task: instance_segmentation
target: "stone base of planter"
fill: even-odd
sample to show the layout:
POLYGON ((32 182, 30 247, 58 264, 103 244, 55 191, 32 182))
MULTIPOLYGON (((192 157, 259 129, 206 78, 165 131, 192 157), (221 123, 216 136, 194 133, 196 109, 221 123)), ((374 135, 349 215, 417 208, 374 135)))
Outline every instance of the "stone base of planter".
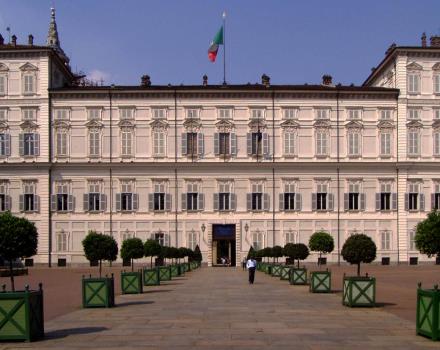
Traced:
POLYGON ((290 272, 291 267, 289 266, 281 266, 280 269, 280 279, 283 280, 289 280, 290 272))
POLYGON ((307 283, 307 269, 305 268, 296 268, 292 267, 290 270, 289 283, 292 285, 306 285, 307 283))
POLYGON ((310 274, 310 292, 315 293, 330 293, 331 291, 331 272, 327 271, 312 271, 310 274))
POLYGON ((363 276, 352 276, 350 277, 344 276, 343 281, 343 299, 342 301, 343 305, 351 307, 375 307, 376 289, 376 279, 373 277, 363 276))
POLYGON ((416 333, 430 338, 436 341, 440 339, 440 322, 439 318, 440 314, 440 291, 437 286, 433 289, 422 289, 419 282, 419 287, 417 291, 417 300, 416 323, 416 333))
POLYGON ((167 266, 162 266, 160 267, 159 268, 159 277, 160 281, 168 281, 172 279, 171 271, 171 267, 167 266))
POLYGON ((139 294, 143 292, 142 276, 142 272, 140 271, 128 272, 123 271, 125 272, 121 272, 121 288, 122 294, 139 294))
POLYGON ((114 281, 113 274, 112 277, 93 278, 91 277, 82 279, 82 292, 83 308, 94 308, 111 307, 115 306, 114 281))
POLYGON ((0 341, 12 341, 21 340, 30 342, 44 337, 43 293, 42 286, 40 283, 40 289, 36 291, 30 290, 11 292, 0 292, 0 341))
POLYGON ((143 269, 143 285, 145 286, 149 286, 160 285, 159 270, 158 266, 157 268, 149 269, 143 269))

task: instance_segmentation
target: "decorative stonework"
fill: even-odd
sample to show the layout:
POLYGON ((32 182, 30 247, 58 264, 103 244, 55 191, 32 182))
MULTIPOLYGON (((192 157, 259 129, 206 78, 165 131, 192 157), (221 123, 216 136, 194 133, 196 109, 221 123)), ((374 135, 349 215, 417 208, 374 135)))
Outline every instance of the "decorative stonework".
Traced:
POLYGON ((5 72, 9 71, 9 69, 5 64, 1 63, 0 64, 0 72, 5 72))
POLYGON ((55 122, 54 120, 53 127, 56 129, 70 129, 71 125, 70 122, 69 122, 62 120, 56 120, 55 122))
POLYGON ((119 120, 118 126, 122 129, 131 129, 135 128, 135 124, 132 121, 128 120, 121 120, 120 122, 119 120))
POLYGON ((254 119, 248 123, 249 128, 251 132, 256 132, 264 130, 267 126, 264 120, 258 119, 260 120, 254 119))
POLYGON ((440 62, 438 62, 432 66, 432 70, 436 70, 436 71, 440 70, 440 62))
POLYGON ((235 125, 233 122, 226 120, 219 120, 215 125, 218 131, 227 133, 228 132, 232 132, 233 129, 235 129, 235 125))
POLYGON ((39 126, 34 122, 29 120, 25 121, 23 121, 20 125, 20 126, 22 129, 22 130, 31 132, 36 130, 39 126))
POLYGON ((394 123, 389 121, 387 121, 381 120, 383 121, 379 121, 377 125, 377 128, 381 130, 394 129, 395 127, 394 123))
POLYGON ((417 130, 423 128, 423 124, 420 121, 414 120, 407 122, 407 129, 410 130, 417 130))
POLYGON ((92 129, 102 129, 104 127, 103 123, 97 120, 89 120, 85 125, 87 128, 92 129))
POLYGON ((346 129, 348 129, 348 131, 355 131, 357 132, 363 129, 363 124, 361 122, 357 121, 349 121, 345 126, 346 129))
POLYGON ((2 121, 0 121, 0 131, 2 132, 6 131, 9 127, 7 123, 8 122, 2 121))
POLYGON ((440 131, 440 120, 435 120, 434 122, 433 120, 432 127, 435 131, 440 131))
POLYGON ((312 125, 317 129, 327 129, 331 128, 331 124, 329 120, 315 120, 314 124, 312 125))
POLYGON ((24 65, 20 66, 20 70, 23 71, 37 71, 38 69, 37 67, 29 63, 25 63, 24 65))
POLYGON ((423 67, 420 65, 414 62, 411 63, 406 66, 407 70, 415 71, 419 70, 423 70, 423 67))
POLYGON ((300 124, 297 122, 293 120, 284 120, 280 125, 282 129, 286 132, 291 132, 296 131, 300 128, 300 124))
POLYGON ((168 123, 162 120, 155 120, 150 123, 151 128, 155 131, 167 131, 168 127, 169 127, 168 123))
POLYGON ((199 119, 197 118, 189 118, 184 121, 183 125, 187 130, 196 131, 200 131, 202 125, 201 124, 199 119))

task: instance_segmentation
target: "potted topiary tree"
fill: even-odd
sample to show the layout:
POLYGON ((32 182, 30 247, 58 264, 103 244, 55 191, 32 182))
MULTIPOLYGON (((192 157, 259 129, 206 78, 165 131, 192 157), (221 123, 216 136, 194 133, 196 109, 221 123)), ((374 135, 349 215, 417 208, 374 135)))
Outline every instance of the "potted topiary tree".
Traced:
POLYGON ((144 245, 141 239, 137 238, 129 238, 123 241, 120 254, 121 254, 122 259, 130 261, 131 267, 131 272, 121 272, 121 284, 122 294, 135 294, 142 293, 142 275, 141 271, 134 271, 134 259, 141 259, 144 255, 144 245))
POLYGON ((440 257, 440 211, 434 211, 429 213, 426 219, 418 223, 416 227, 416 233, 414 239, 416 247, 420 252, 420 253, 425 254, 429 257, 434 257, 432 256, 440 257))
POLYGON ((202 262, 203 258, 201 251, 198 245, 196 245, 192 259, 196 262, 197 262, 199 267, 200 267, 202 262))
POLYGON ((43 298, 43 292, 41 283, 38 290, 29 290, 27 285, 24 290, 16 291, 15 286, 13 266, 13 262, 18 259, 23 259, 35 255, 37 251, 38 233, 35 225, 26 219, 13 216, 9 211, 0 215, 0 256, 4 259, 8 261, 11 284, 11 291, 6 291, 5 286, 0 295, 0 340, 8 341, 13 340, 20 340, 33 341, 44 337, 43 298))
POLYGON ((272 268, 272 276, 279 277, 281 277, 281 269, 282 271, 281 265, 278 264, 278 258, 282 257, 283 253, 282 252, 282 247, 278 246, 275 246, 271 248, 271 255, 273 259, 274 263, 273 267, 272 268))
POLYGON ((347 239, 344 244, 341 253, 343 259, 351 264, 357 264, 357 276, 344 276, 343 281, 343 305, 352 307, 361 306, 375 306, 376 279, 367 275, 365 276, 360 276, 360 263, 369 263, 375 260, 376 256, 376 246, 373 240, 368 236, 364 234, 354 234, 347 239))
POLYGON ((287 256, 293 261, 297 260, 297 267, 292 267, 290 270, 289 282, 293 285, 303 285, 307 284, 307 268, 300 268, 300 260, 305 260, 309 255, 309 249, 305 244, 301 243, 289 243, 285 245, 283 252, 285 256, 287 256))
POLYGON ((273 265, 274 265, 273 262, 270 262, 270 258, 274 255, 272 253, 272 249, 271 247, 268 247, 264 248, 264 255, 267 259, 266 273, 270 275, 272 275, 273 265))
POLYGON ((102 277, 102 261, 105 260, 111 262, 116 260, 118 251, 118 247, 116 242, 113 237, 91 230, 82 242, 85 255, 90 262, 95 261, 99 261, 99 278, 93 278, 90 276, 86 279, 83 275, 82 284, 83 308, 96 307, 112 307, 115 305, 114 300, 114 280, 113 273, 111 277, 102 277))
POLYGON ((164 261, 164 266, 159 266, 159 275, 160 281, 166 281, 171 280, 171 269, 169 265, 167 265, 167 259, 173 259, 174 255, 174 251, 171 247, 163 246, 162 245, 161 250, 160 256, 164 261))
POLYGON ((158 268, 153 267, 153 257, 161 255, 161 251, 162 247, 156 240, 152 239, 148 239, 144 244, 144 257, 150 257, 150 268, 143 268, 143 286, 159 285, 160 283, 159 272, 158 268))
MULTIPOLYGON (((331 253, 334 249, 334 240, 332 236, 328 233, 324 231, 318 231, 311 236, 309 240, 309 247, 311 251, 319 252, 318 267, 320 267, 322 262, 322 254, 326 254, 331 253)), ((331 273, 328 269, 325 271, 312 271, 310 274, 310 291, 315 292, 326 293, 331 292, 331 273)))

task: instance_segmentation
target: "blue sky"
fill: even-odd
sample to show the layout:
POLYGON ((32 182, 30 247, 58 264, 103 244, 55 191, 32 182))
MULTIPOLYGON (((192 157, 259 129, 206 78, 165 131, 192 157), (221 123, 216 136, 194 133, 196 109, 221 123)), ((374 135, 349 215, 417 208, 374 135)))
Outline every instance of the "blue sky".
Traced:
POLYGON ((18 35, 18 42, 26 42, 28 33, 32 33, 37 44, 45 43, 51 6, 56 5, 57 21, 62 47, 71 59, 72 69, 86 72, 96 77, 103 76, 106 83, 138 85, 142 74, 150 74, 153 84, 200 84, 204 73, 208 75, 210 83, 220 83, 222 79, 222 51, 215 64, 208 61, 207 52, 210 42, 222 24, 221 13, 226 10, 227 79, 229 83, 256 83, 264 72, 269 75, 273 84, 286 84, 319 83, 323 74, 331 74, 335 82, 361 84, 369 74, 371 68, 381 61, 388 46, 393 42, 399 45, 420 45, 421 32, 426 31, 427 35, 440 34, 440 0, 370 0, 366 1, 344 0, 310 0, 306 1, 284 0, 118 0, 0 0, 0 32, 7 39, 6 27, 10 25, 12 33, 18 35))

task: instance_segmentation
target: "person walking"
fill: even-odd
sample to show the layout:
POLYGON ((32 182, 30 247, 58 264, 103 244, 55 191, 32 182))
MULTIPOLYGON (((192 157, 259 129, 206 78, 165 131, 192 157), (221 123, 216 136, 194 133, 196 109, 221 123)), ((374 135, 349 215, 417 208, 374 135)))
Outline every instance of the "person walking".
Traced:
POLYGON ((252 257, 254 256, 249 256, 248 260, 247 261, 246 266, 248 270, 249 274, 249 284, 254 284, 255 272, 257 264, 256 260, 252 257))

